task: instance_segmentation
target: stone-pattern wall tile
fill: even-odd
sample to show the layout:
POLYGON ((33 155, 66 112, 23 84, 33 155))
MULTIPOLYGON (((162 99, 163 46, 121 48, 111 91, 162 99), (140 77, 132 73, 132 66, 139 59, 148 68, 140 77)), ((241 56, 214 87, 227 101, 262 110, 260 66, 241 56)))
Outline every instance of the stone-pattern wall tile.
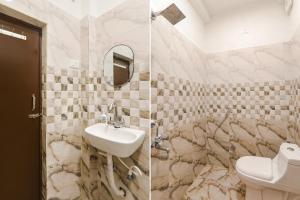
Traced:
MULTIPOLYGON (((171 149, 169 157, 160 151, 152 150, 152 184, 153 182, 152 193, 156 198, 167 199, 182 199, 184 193, 186 199, 245 199, 245 185, 241 183, 235 171, 236 160, 246 155, 261 156, 273 158, 277 153, 282 142, 290 142, 300 144, 299 117, 300 88, 299 37, 298 33, 291 41, 278 44, 211 54, 206 54, 202 52, 164 20, 159 18, 152 23, 152 54, 151 95, 152 104, 151 119, 156 120, 158 124, 158 133, 167 135, 170 139, 162 144, 171 149), (196 178, 185 193, 188 184, 192 173, 196 178), (175 83, 178 93, 170 89, 171 83, 175 83), (197 125, 193 132, 192 143, 191 140, 191 124, 197 125), (188 109, 180 115, 181 106, 188 109), (187 174, 187 170, 193 165, 193 172, 187 174), (165 169, 169 166, 169 172, 165 170, 160 174, 159 169, 165 169), (187 145, 188 141, 193 144, 193 150, 187 145), (200 92, 194 96, 190 94, 195 90, 200 92), (170 180, 166 179, 168 173, 170 180), (180 90, 187 87, 186 91, 180 90), (193 154, 192 158, 187 154, 193 154), (185 92, 183 96, 179 96, 185 92)), ((157 131, 152 131, 152 140, 155 136, 157 131)))
POLYGON ((201 83, 202 84, 206 82, 206 57, 205 53, 200 50, 194 43, 190 41, 181 33, 175 29, 173 25, 168 22, 164 17, 159 17, 152 21, 151 24, 151 73, 168 75, 170 77, 175 77, 179 78, 183 80, 188 80, 192 83, 193 82, 201 83))
POLYGON ((189 200, 207 199, 212 200, 230 199, 233 200, 243 200, 245 197, 245 189, 244 185, 240 180, 236 172, 229 170, 225 167, 212 165, 206 165, 202 170, 194 181, 192 185, 190 185, 186 191, 186 194, 184 195, 184 199, 189 200))
POLYGON ((212 84, 228 84, 230 83, 235 84, 254 83, 258 82, 259 83, 288 80, 292 80, 298 78, 300 74, 299 66, 300 66, 299 58, 297 52, 299 49, 299 41, 298 43, 295 38, 288 42, 256 47, 236 50, 217 53, 207 54, 206 59, 207 79, 212 84))
POLYGON ((205 136, 206 132, 205 111, 205 69, 205 55, 194 44, 190 42, 181 34, 166 20, 162 16, 151 22, 151 57, 151 120, 155 121, 157 127, 151 130, 151 143, 156 135, 162 135, 168 139, 163 141, 162 146, 170 149, 169 154, 164 151, 152 148, 151 153, 152 158, 151 163, 152 178, 151 191, 152 199, 182 199, 183 195, 185 191, 196 175, 206 163, 206 143, 205 136))
POLYGON ((191 184, 194 178, 193 169, 193 154, 194 150, 193 141, 193 126, 188 126, 190 127, 185 127, 179 130, 172 131, 168 134, 170 143, 170 153, 169 161, 170 159, 169 167, 170 175, 169 179, 170 183, 170 199, 176 199, 184 194, 184 189, 186 186, 191 184))
POLYGON ((80 99, 81 93, 81 89, 80 85, 81 75, 76 69, 58 68, 48 66, 46 71, 44 87, 45 91, 46 105, 43 109, 45 118, 46 134, 46 145, 47 181, 47 199, 51 198, 64 199, 68 198, 73 199, 80 197, 80 178, 81 174, 80 170, 81 150, 81 136, 82 132, 81 115, 81 103, 80 99))
POLYGON ((202 169, 207 163, 208 162, 207 157, 207 130, 206 128, 207 124, 207 120, 205 116, 198 121, 194 123, 193 128, 193 171, 194 177, 198 177, 197 176, 202 169))
MULTIPOLYGON (((219 85, 199 84, 202 89, 190 96, 188 90, 193 91, 193 87, 185 87, 190 83, 173 77, 169 78, 163 74, 152 75, 151 85, 152 89, 152 119, 158 122, 159 133, 168 137, 168 141, 164 141, 163 145, 170 148, 170 155, 162 155, 165 153, 156 150, 152 150, 152 164, 153 168, 152 179, 152 193, 161 198, 178 199, 182 198, 188 186, 192 184, 195 178, 207 164, 210 166, 223 168, 232 171, 230 178, 236 179, 231 176, 234 171, 236 160, 242 156, 251 155, 270 157, 273 158, 277 153, 282 142, 292 142, 296 140, 296 135, 295 121, 297 117, 294 113, 293 95, 296 94, 296 81, 278 81, 261 83, 223 84, 219 85), (176 101, 189 112, 183 112, 186 117, 176 119, 174 125, 168 126, 179 112, 171 110, 177 105, 169 101, 170 82, 177 82, 178 94, 183 93, 179 88, 188 88, 185 92, 185 98, 180 99, 180 94, 176 101), (158 173, 159 169, 168 165, 170 172, 166 171, 162 174, 158 173), (193 112, 200 104, 201 103, 203 109, 197 112, 193 112), (190 103, 194 97, 199 99, 196 104, 190 103)), ((244 199, 244 192, 239 188, 225 190, 223 187, 224 192, 223 194, 227 199, 230 195, 236 196, 240 199, 244 199)), ((155 128, 152 132, 152 139, 156 134, 155 128)))
MULTIPOLYGON (((118 108, 118 113, 122 115, 126 127, 144 130, 146 131, 146 135, 143 145, 129 158, 124 160, 129 166, 136 165, 141 169, 143 175, 130 181, 127 178, 128 170, 117 160, 114 161, 115 165, 115 175, 118 181, 117 182, 126 188, 128 194, 126 199, 148 199, 149 193, 149 150, 150 106, 150 64, 149 47, 150 43, 149 38, 150 23, 149 18, 149 4, 148 0, 127 0, 109 11, 98 17, 89 17, 82 21, 82 26, 89 28, 86 32, 88 40, 84 46, 87 57, 84 61, 87 69, 82 70, 83 78, 82 87, 85 91, 85 95, 83 101, 83 120, 84 126, 99 123, 101 114, 106 114, 113 118, 113 113, 109 113, 108 108, 111 103, 115 102, 118 108), (121 44, 129 45, 133 50, 135 59, 134 62, 134 72, 131 81, 121 87, 114 87, 106 83, 103 74, 103 60, 106 53, 114 46, 121 44)), ((97 167, 97 186, 100 190, 99 194, 101 199, 112 199, 116 200, 121 198, 115 195, 109 186, 106 175, 106 160, 102 158, 103 156, 96 155, 99 160, 97 167)), ((91 169, 90 174, 94 174, 96 169, 91 169)), ((91 191, 86 192, 91 194, 91 191)))
POLYGON ((208 163, 215 165, 226 167, 229 167, 229 158, 230 138, 230 134, 229 121, 222 118, 212 118, 208 117, 207 120, 207 149, 208 163))

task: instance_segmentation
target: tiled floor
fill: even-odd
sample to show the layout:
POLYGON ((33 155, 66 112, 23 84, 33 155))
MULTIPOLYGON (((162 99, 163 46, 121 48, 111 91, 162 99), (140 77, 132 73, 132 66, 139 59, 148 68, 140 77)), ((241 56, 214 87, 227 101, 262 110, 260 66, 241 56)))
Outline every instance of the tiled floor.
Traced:
POLYGON ((241 200, 245 200, 245 186, 241 182, 235 170, 228 170, 228 168, 220 167, 218 166, 206 165, 201 171, 198 176, 193 182, 191 186, 188 188, 184 198, 186 200, 241 200))

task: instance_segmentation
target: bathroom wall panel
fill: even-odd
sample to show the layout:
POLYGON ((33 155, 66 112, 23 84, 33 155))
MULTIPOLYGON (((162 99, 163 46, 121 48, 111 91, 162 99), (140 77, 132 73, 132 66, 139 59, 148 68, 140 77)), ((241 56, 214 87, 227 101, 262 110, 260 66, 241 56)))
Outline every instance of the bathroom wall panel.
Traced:
POLYGON ((47 138, 46 136, 47 152, 46 151, 47 159, 47 198, 67 199, 66 198, 74 199, 80 197, 80 168, 82 127, 81 112, 81 80, 80 65, 75 65, 80 59, 80 21, 72 17, 51 4, 47 6, 48 17, 47 33, 47 40, 48 44, 47 53, 46 86, 45 90, 46 94, 47 138))
MULTIPOLYGON (((171 76, 161 73, 156 74, 155 72, 152 72, 151 75, 151 118, 158 123, 158 130, 160 134, 167 131, 172 129, 177 126, 178 127, 182 126, 188 122, 194 121, 204 115, 205 111, 205 92, 204 84, 171 76)), ((156 68, 153 65, 152 68, 156 68)))
POLYGON ((46 106, 47 112, 46 117, 48 130, 47 128, 46 140, 47 174, 47 199, 55 198, 59 199, 76 198, 80 196, 80 175, 81 141, 82 133, 80 96, 81 90, 81 77, 78 70, 68 69, 60 69, 52 67, 48 67, 46 76, 45 88, 47 107, 46 106))
POLYGON ((245 193, 245 189, 243 184, 238 177, 235 171, 229 170, 225 167, 214 165, 206 165, 201 171, 195 179, 193 183, 187 189, 183 199, 192 199, 190 200, 202 199, 221 200, 223 199, 240 200, 244 199, 245 193))
POLYGON ((152 21, 152 39, 151 92, 151 119, 157 122, 158 129, 153 128, 151 132, 152 142, 157 132, 168 137, 168 140, 163 142, 162 146, 170 148, 169 154, 163 151, 157 150, 153 148, 151 151, 152 161, 151 159, 152 180, 151 189, 152 199, 182 199, 186 190, 198 173, 206 163, 206 140, 204 136, 206 132, 205 128, 206 124, 205 111, 205 74, 204 55, 196 46, 175 30, 173 26, 162 17, 158 17, 155 21, 152 21), (193 122, 200 121, 197 123, 193 122))
MULTIPOLYGON (((88 44, 85 49, 88 51, 84 64, 88 68, 82 72, 84 83, 85 94, 83 106, 83 119, 85 126, 99 122, 101 114, 106 113, 113 117, 113 113, 108 113, 108 106, 115 101, 127 127, 142 129, 146 131, 145 141, 140 149, 128 159, 123 159, 129 166, 136 165, 142 170, 143 176, 135 178, 132 182, 127 179, 127 170, 119 161, 115 160, 117 182, 127 190, 127 199, 148 199, 149 193, 149 139, 150 117, 149 104, 150 106, 149 88, 150 84, 149 53, 150 44, 149 37, 150 32, 149 3, 147 0, 128 0, 111 10, 96 18, 90 16, 82 21, 82 27, 88 26, 88 31, 84 34, 88 34, 88 44), (118 44, 124 44, 130 46, 133 50, 135 55, 133 79, 130 82, 120 88, 114 88, 105 82, 103 76, 103 60, 106 52, 111 48, 118 44)), ((108 185, 106 173, 106 159, 92 151, 83 150, 84 158, 83 162, 87 167, 85 176, 89 176, 97 171, 98 175, 97 180, 88 180, 88 177, 83 178, 83 187, 88 189, 83 191, 89 199, 98 199, 92 195, 93 191, 97 188, 100 195, 98 198, 107 199, 121 199, 116 196, 108 185), (95 157, 98 161, 97 168, 93 168, 89 160, 94 159, 95 157)))
POLYGON ((205 83, 206 79, 206 75, 205 54, 194 44, 184 36, 180 33, 164 18, 161 16, 154 21, 152 21, 151 26, 152 27, 151 32, 152 32, 151 37, 151 72, 155 74, 163 74, 169 77, 175 77, 184 80, 188 80, 192 82, 205 83))
POLYGON ((152 103, 151 119, 157 122, 157 129, 153 128, 151 132, 152 142, 158 130, 158 133, 168 137, 168 140, 163 142, 163 146, 171 149, 169 155, 158 150, 152 149, 152 157, 157 159, 151 160, 152 168, 152 193, 158 196, 166 198, 166 191, 169 199, 174 199, 182 197, 187 187, 192 181, 196 173, 206 161, 205 141, 203 136, 206 132, 204 126, 206 126, 205 122, 204 107, 204 96, 205 92, 202 84, 181 79, 174 77, 170 77, 161 73, 157 74, 153 71, 151 82, 151 105, 152 103), (162 167, 168 167, 168 171, 153 170, 162 167), (194 124, 193 121, 201 121, 197 124, 194 124), (199 156, 200 153, 203 157, 199 156))
POLYGON ((203 133, 205 135, 201 126, 201 123, 195 123, 191 122, 181 127, 177 127, 174 129, 167 132, 169 137, 170 142, 169 165, 169 198, 173 200, 174 199, 182 199, 182 198, 186 191, 198 174, 207 163, 207 157, 206 142, 202 140, 200 143, 199 137, 199 133, 201 138, 203 133))
MULTIPOLYGON (((191 163, 198 164, 194 169, 195 178, 186 192, 184 199, 196 199, 200 198, 221 199, 227 198, 234 199, 245 199, 245 189, 235 172, 235 161, 242 156, 253 155, 269 157, 273 158, 277 153, 282 142, 291 142, 299 144, 299 100, 298 96, 299 80, 299 38, 298 34, 288 42, 213 54, 206 54, 199 52, 198 56, 194 57, 196 49, 184 48, 192 43, 175 31, 174 27, 158 17, 152 24, 152 77, 151 82, 152 118, 159 121, 159 133, 167 134, 170 138, 164 145, 171 147, 170 158, 161 158, 160 154, 153 150, 152 175, 152 193, 157 197, 166 197, 166 193, 171 197, 176 199, 184 198, 185 183, 190 182, 189 175, 184 173, 191 163), (187 85, 186 80, 196 83, 196 88, 201 88, 202 93, 197 96, 194 102, 187 92, 177 98, 170 95, 173 91, 169 87, 170 83, 179 81, 178 88, 180 94, 180 84, 187 85), (191 131, 188 127, 192 124, 198 124, 197 131, 193 132, 194 156, 192 160, 183 158, 191 152, 189 147, 183 152, 178 150, 188 142, 190 137, 186 137, 191 131), (195 114, 189 111, 195 109, 197 105, 202 107, 201 112, 195 114), (166 168, 168 164, 170 172, 159 173, 159 169, 166 168), (188 111, 180 113, 181 106, 188 111), (179 109, 173 109, 179 101, 179 109), (169 184, 166 183, 166 178, 169 173, 169 184), (220 170, 224 176, 220 179, 220 170), (194 53, 190 53, 189 49, 193 49, 194 53), (180 163, 183 159, 185 166, 180 163), (179 37, 181 42, 176 41, 179 37), (195 58, 198 62, 193 62, 195 58)), ((193 91, 192 87, 186 91, 193 91)))
POLYGON ((269 82, 285 80, 292 80, 297 78, 300 74, 300 65, 297 51, 298 45, 294 38, 289 42, 257 47, 224 52, 212 54, 207 54, 206 58, 208 79, 210 84, 231 84, 244 83, 269 82))
MULTIPOLYGON (((297 104, 296 96, 297 80, 299 76, 299 51, 298 32, 291 41, 283 43, 269 45, 251 48, 237 50, 207 55, 208 83, 207 116, 215 120, 223 120, 228 107, 231 111, 230 117, 226 120, 230 122, 230 144, 229 155, 232 167, 234 166, 235 160, 244 155, 256 155, 270 157, 274 157, 278 151, 280 144, 285 141, 293 142, 297 143, 297 112, 295 108, 297 104)), ((219 129, 227 127, 225 122, 219 129)))

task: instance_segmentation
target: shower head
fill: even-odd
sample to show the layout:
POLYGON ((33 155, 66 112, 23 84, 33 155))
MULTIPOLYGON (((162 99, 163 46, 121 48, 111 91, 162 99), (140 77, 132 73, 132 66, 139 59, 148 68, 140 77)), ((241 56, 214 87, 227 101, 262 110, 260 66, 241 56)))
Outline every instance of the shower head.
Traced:
POLYGON ((152 12, 152 19, 155 20, 157 16, 163 15, 172 25, 178 24, 177 23, 186 18, 186 17, 177 6, 173 3, 165 9, 159 12, 152 12))

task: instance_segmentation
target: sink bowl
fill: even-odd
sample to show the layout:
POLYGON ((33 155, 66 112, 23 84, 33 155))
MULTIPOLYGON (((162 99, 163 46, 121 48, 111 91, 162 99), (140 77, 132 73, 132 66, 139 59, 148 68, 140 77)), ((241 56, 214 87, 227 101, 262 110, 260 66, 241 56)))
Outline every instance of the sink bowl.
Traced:
POLYGON ((145 131, 127 128, 114 128, 113 126, 99 123, 89 127, 85 129, 85 138, 89 141, 91 145, 98 149, 118 157, 129 157, 139 148, 143 141, 145 136, 145 131))

